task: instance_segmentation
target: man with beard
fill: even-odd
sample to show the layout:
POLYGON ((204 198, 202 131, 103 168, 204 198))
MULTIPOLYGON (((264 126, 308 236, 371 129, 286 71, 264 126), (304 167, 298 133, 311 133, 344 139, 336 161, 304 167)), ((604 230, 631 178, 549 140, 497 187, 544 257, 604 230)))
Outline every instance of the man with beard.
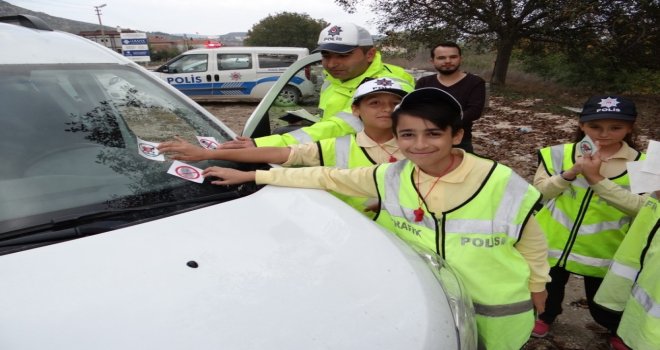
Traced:
POLYGON ((464 135, 460 144, 456 146, 469 152, 473 152, 472 139, 472 126, 473 122, 481 117, 486 101, 485 81, 476 75, 459 70, 461 62, 461 49, 455 42, 443 42, 432 48, 430 52, 431 56, 431 62, 439 74, 426 76, 417 80, 415 88, 432 87, 441 89, 449 93, 457 99, 463 110, 463 121, 464 135))

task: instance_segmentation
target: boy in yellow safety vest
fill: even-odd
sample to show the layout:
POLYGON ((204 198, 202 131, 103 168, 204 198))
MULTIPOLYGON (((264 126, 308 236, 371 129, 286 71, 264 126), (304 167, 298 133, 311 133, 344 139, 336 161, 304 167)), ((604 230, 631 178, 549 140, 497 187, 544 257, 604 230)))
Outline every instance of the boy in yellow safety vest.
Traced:
POLYGON ((462 139, 461 106, 451 95, 437 88, 424 88, 413 91, 405 97, 392 115, 393 128, 398 146, 407 159, 375 166, 351 169, 336 169, 321 167, 244 172, 232 169, 213 167, 205 169, 204 176, 215 178, 212 183, 222 185, 255 181, 260 184, 296 187, 328 189, 348 195, 378 197, 380 211, 375 219, 413 247, 421 247, 439 254, 458 274, 465 284, 475 307, 480 343, 488 349, 520 349, 528 339, 534 323, 534 308, 542 312, 546 295, 544 286, 548 280, 547 243, 533 215, 541 197, 537 191, 508 167, 453 147, 462 139))

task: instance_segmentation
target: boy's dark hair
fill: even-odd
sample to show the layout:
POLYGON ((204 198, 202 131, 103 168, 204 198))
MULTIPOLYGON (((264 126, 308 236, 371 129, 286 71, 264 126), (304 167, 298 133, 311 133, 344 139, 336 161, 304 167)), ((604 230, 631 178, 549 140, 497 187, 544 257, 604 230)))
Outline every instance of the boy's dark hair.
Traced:
POLYGON ((397 135, 396 130, 398 125, 399 119, 402 115, 408 115, 421 118, 430 122, 439 128, 445 131, 448 127, 452 127, 452 135, 456 135, 459 130, 463 128, 462 120, 463 116, 462 108, 459 102, 449 93, 443 90, 432 87, 426 87, 424 88, 419 88, 406 95, 392 113, 392 125, 394 134, 397 135))
POLYGON ((433 47, 431 48, 430 53, 431 59, 435 58, 434 53, 435 49, 439 47, 452 47, 457 49, 460 57, 461 55, 462 57, 462 51, 460 47, 457 43, 449 41, 445 41, 447 42, 442 42, 437 44, 433 47))
POLYGON ((417 117, 428 121, 439 128, 445 131, 449 126, 452 135, 456 135, 463 127, 461 116, 461 110, 450 104, 442 104, 420 103, 418 104, 401 108, 397 108, 392 114, 392 129, 395 136, 397 135, 396 131, 400 117, 403 115, 407 115, 417 117))

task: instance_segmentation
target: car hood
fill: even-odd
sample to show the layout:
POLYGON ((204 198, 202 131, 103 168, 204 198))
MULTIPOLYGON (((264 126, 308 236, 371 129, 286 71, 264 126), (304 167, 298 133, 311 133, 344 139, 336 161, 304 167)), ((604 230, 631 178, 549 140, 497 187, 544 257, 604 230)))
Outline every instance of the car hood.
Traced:
POLYGON ((0 349, 230 349, 411 349, 456 348, 456 332, 451 313, 441 287, 430 268, 413 250, 337 199, 319 190, 294 190, 267 186, 253 195, 233 201, 98 235, 7 255, 0 257, 0 349))

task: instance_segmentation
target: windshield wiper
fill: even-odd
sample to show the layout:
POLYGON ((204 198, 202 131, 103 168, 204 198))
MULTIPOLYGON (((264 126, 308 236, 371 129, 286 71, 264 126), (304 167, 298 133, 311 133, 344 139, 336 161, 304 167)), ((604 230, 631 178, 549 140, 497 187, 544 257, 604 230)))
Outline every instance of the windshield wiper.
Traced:
MULTIPOLYGON (((193 198, 144 206, 118 209, 108 209, 54 218, 47 222, 3 233, 0 235, 8 238, 0 240, 0 248, 15 245, 35 244, 73 239, 105 232, 119 228, 125 224, 136 220, 106 220, 114 217, 161 209, 190 204, 201 203, 205 205, 237 198, 243 195, 240 191, 228 191, 209 196, 193 198)), ((195 210, 196 206, 186 210, 195 210)))

